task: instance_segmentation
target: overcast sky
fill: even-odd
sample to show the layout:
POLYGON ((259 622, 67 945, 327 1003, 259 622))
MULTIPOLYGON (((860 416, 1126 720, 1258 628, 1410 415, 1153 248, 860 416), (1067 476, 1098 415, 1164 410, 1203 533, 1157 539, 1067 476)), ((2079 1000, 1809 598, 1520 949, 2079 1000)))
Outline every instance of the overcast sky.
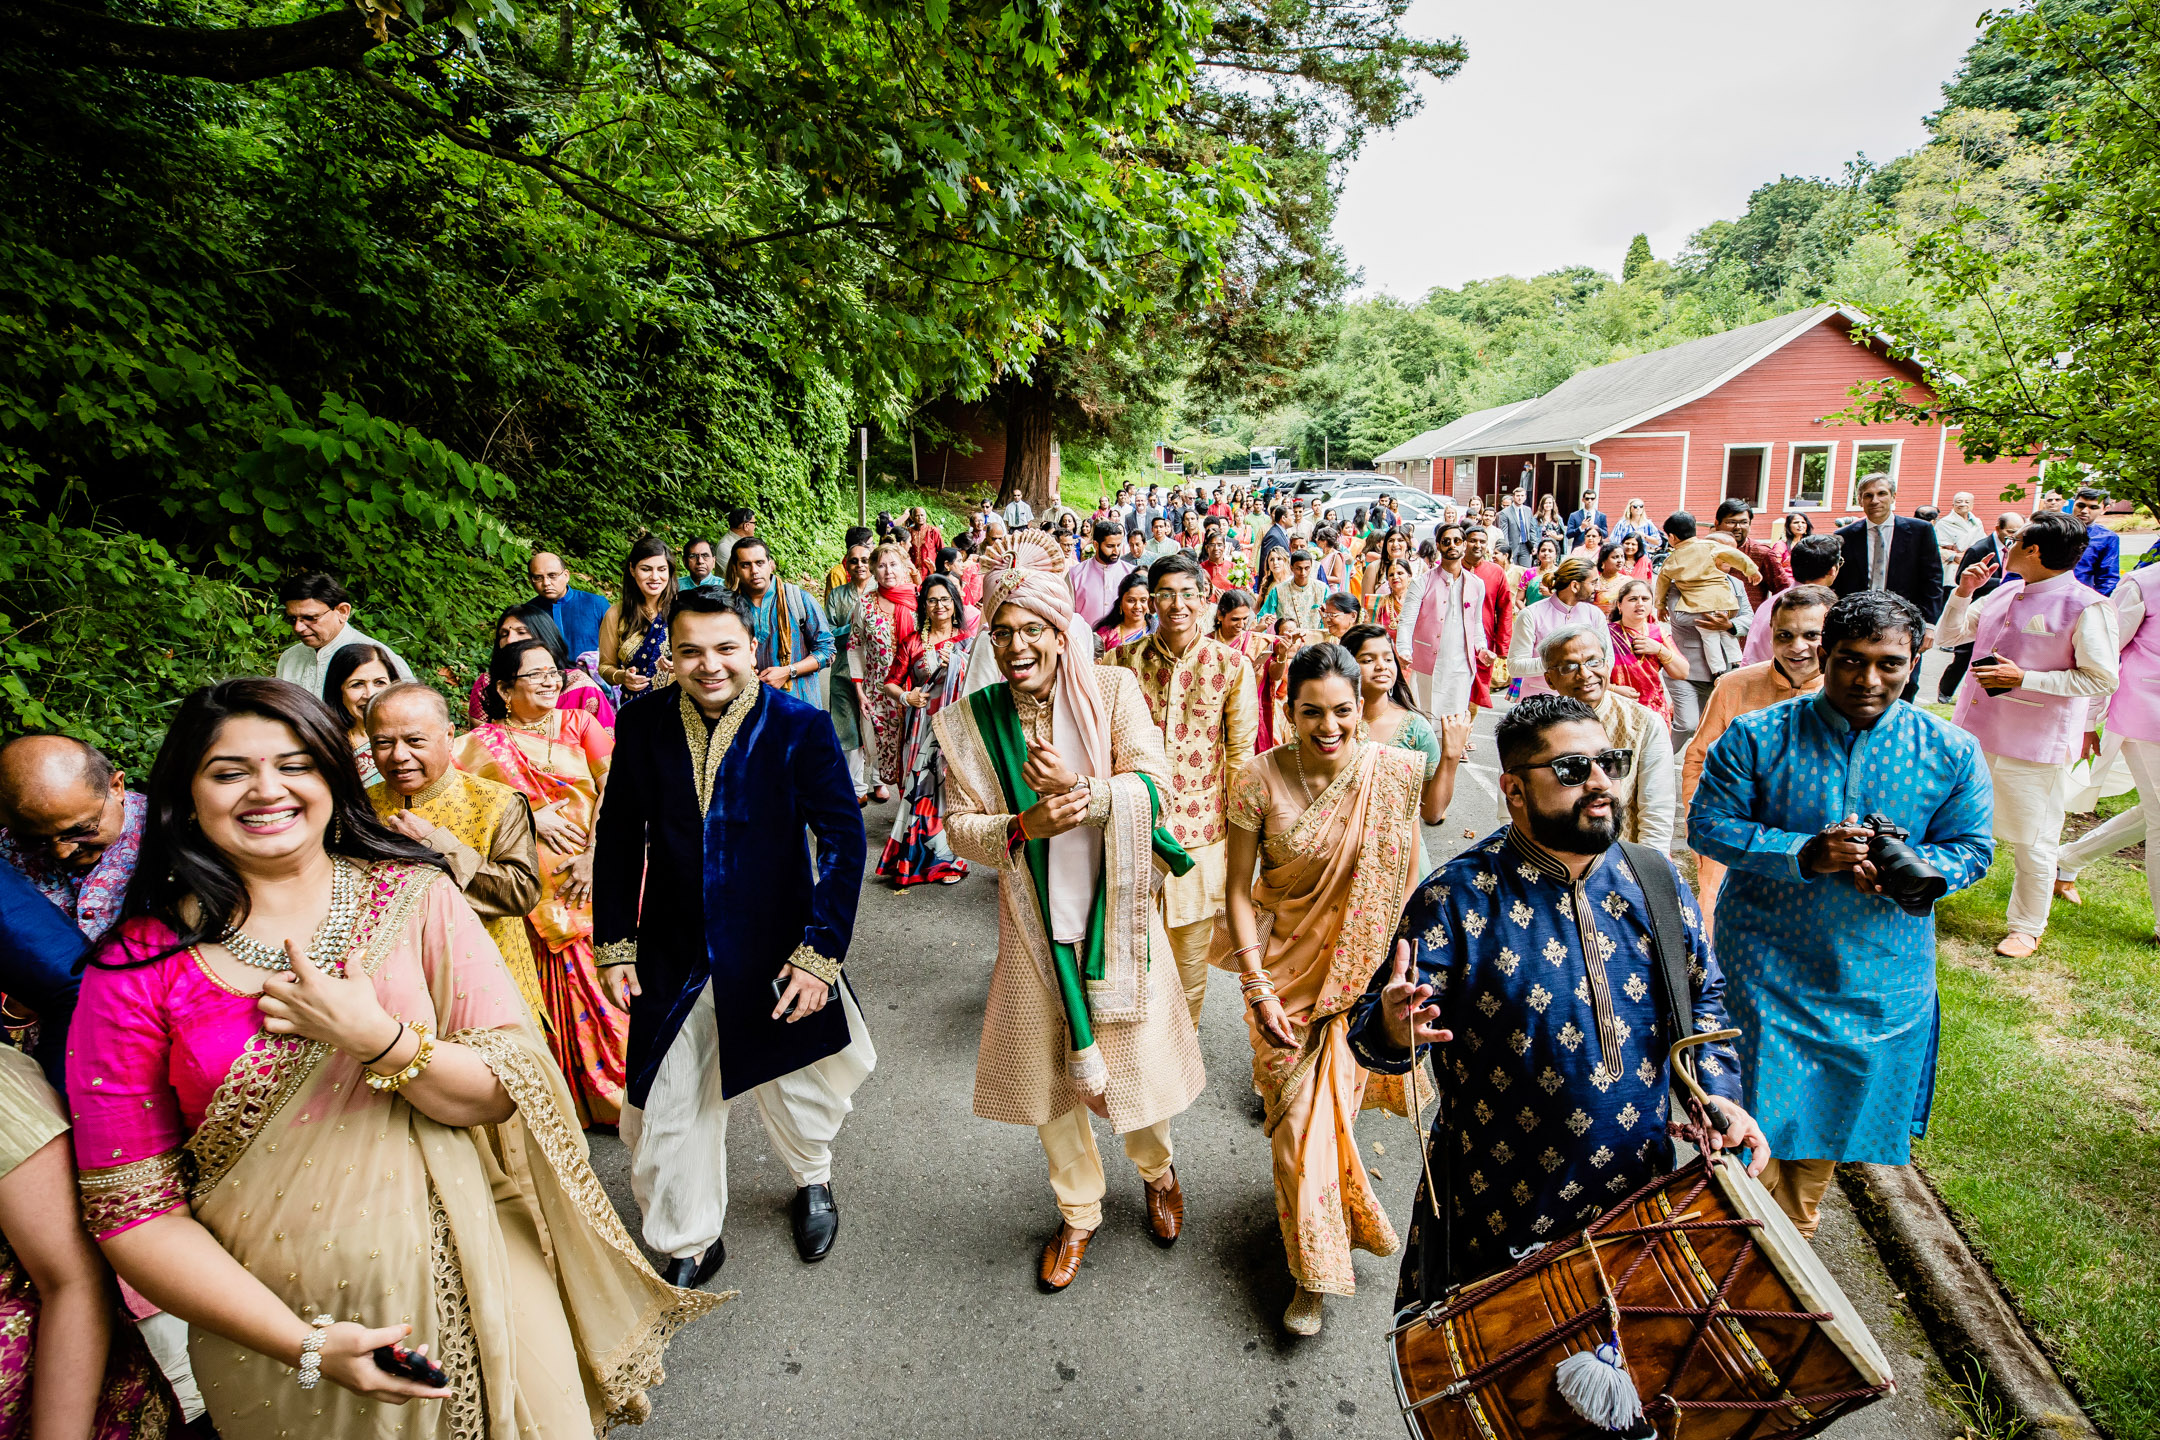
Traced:
POLYGON ((1470 57, 1455 80, 1429 85, 1425 109, 1395 132, 1370 141, 1348 173, 1334 234, 1364 278, 1364 291, 1414 299, 1432 287, 1503 274, 1531 275, 1581 262, 1616 274, 1633 233, 1647 232, 1655 255, 1670 261, 1691 233, 1714 219, 1737 216, 1753 188, 1782 174, 1835 176, 1857 151, 1883 162, 1924 141, 1922 118, 1941 105, 1940 90, 1973 37, 1983 0, 1812 0, 1803 3, 1683 3, 1678 0, 1485 0, 1420 0, 1409 13, 1412 33, 1462 36, 1470 57))

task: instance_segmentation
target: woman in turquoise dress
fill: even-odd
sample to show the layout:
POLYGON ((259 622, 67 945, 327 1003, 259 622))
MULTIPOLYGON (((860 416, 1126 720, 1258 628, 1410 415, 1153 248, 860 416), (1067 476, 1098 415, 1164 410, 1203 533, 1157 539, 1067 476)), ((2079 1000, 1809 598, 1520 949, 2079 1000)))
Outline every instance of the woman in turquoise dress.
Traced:
MULTIPOLYGON (((1391 633, 1377 625, 1363 624, 1348 629, 1339 642, 1357 659, 1361 671, 1365 737, 1376 742, 1420 752, 1425 758, 1425 776, 1420 808, 1423 825, 1440 824, 1451 802, 1459 764, 1466 754, 1471 727, 1470 713, 1443 717, 1438 726, 1415 706, 1408 680, 1396 654, 1391 633)), ((1431 870, 1422 832, 1419 838, 1419 876, 1431 870)))

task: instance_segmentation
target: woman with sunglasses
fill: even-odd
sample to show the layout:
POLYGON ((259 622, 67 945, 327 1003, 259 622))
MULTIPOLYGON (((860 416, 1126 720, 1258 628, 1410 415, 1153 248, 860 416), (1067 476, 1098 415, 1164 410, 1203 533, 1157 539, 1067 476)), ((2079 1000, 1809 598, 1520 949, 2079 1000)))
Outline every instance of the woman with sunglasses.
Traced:
POLYGON ((533 806, 542 889, 540 905, 529 915, 550 1046, 573 1095, 581 1125, 615 1125, 619 1119, 625 1083, 628 1015, 608 1004, 600 984, 593 945, 591 893, 594 829, 613 746, 612 733, 587 712, 558 708, 562 679, 550 649, 531 640, 501 646, 490 661, 491 689, 486 698, 489 719, 457 742, 453 758, 459 769, 507 785, 523 794, 533 806))
MULTIPOLYGON (((1296 1291, 1282 1323, 1295 1336, 1319 1333, 1325 1296, 1355 1294, 1352 1249, 1388 1256, 1400 1245, 1362 1163, 1353 1125, 1361 1109, 1374 1104, 1408 1114, 1399 1080, 1383 1081, 1376 1096, 1344 1040, 1348 1007, 1387 955, 1394 921, 1416 881, 1420 813, 1428 788, 1427 762, 1421 754, 1364 738, 1363 674, 1351 652, 1330 641, 1303 648, 1287 667, 1290 732, 1279 746, 1246 762, 1228 797, 1228 874, 1258 878, 1226 889, 1229 965, 1241 975, 1252 1043, 1254 1086, 1264 1101, 1280 1230, 1296 1291)), ((1443 766, 1440 785, 1452 790, 1453 766, 1443 766)))

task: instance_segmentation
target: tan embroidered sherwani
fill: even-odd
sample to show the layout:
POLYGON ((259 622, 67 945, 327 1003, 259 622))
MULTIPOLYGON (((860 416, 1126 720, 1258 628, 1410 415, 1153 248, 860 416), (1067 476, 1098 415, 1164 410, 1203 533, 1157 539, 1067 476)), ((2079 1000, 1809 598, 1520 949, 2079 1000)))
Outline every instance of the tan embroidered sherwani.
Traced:
POLYGON ((525 917, 541 903, 536 833, 528 801, 510 786, 453 768, 412 797, 402 796, 381 781, 368 788, 368 796, 378 816, 386 820, 398 809, 407 809, 438 828, 426 843, 447 859, 453 879, 497 946, 535 1024, 544 1030, 547 1018, 525 917))
POLYGON ((1227 859, 1226 797, 1242 763, 1253 754, 1259 716, 1252 665, 1240 649, 1203 635, 1180 657, 1174 657, 1153 633, 1116 648, 1106 663, 1131 672, 1164 739, 1174 794, 1167 797, 1163 823, 1196 863, 1186 875, 1167 877, 1163 890, 1164 921, 1191 1015, 1197 1026, 1207 983, 1209 950, 1224 902, 1227 859))
MULTIPOLYGON (((1061 1212, 1076 1231, 1099 1229, 1105 1180, 1087 1114, 1067 1074, 1069 1024, 1044 959, 1050 948, 1030 875, 1008 840, 1012 818, 970 704, 944 708, 934 719, 951 781, 946 829, 956 854, 1000 873, 999 946, 987 1002, 973 1098, 974 1113, 991 1121, 1036 1126, 1045 1149, 1061 1212)), ((1201 1056, 1174 962, 1158 904, 1147 901, 1158 870, 1145 836, 1111 823, 1110 787, 1100 787, 1087 823, 1104 827, 1103 883, 1111 896, 1110 921, 1129 928, 1118 942, 1144 958, 1135 992, 1114 1019, 1097 1009, 1093 1033, 1108 1073, 1107 1116, 1144 1180, 1154 1181, 1172 1167, 1167 1122, 1190 1105, 1205 1083, 1201 1056)), ((1109 718, 1112 775, 1149 777, 1167 807, 1175 793, 1163 742, 1134 678, 1122 669, 1091 667, 1109 718)), ((1050 743, 1052 707, 1045 705, 1026 727, 1030 747, 1050 743)))

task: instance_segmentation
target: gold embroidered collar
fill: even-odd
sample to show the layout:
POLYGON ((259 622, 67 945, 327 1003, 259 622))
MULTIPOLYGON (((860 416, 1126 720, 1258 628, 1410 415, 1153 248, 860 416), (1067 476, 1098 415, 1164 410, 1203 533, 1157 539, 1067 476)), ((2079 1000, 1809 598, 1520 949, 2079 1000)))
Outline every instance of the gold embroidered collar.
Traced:
POLYGON ((685 687, 679 689, 680 712, 698 796, 699 815, 709 812, 718 773, 729 746, 753 708, 761 685, 753 678, 725 708, 716 726, 709 733, 704 719, 685 687))
POLYGON ((408 809, 418 809, 446 793, 456 782, 457 770, 453 765, 434 781, 425 786, 421 791, 404 798, 404 807, 408 809))
MULTIPOLYGON (((1508 842, 1532 865, 1564 886, 1572 886, 1576 883, 1567 865, 1553 853, 1538 843, 1523 829, 1510 823, 1507 833, 1508 842)), ((1599 854, 1585 871, 1583 877, 1585 881, 1601 867, 1611 850, 1599 854)))

